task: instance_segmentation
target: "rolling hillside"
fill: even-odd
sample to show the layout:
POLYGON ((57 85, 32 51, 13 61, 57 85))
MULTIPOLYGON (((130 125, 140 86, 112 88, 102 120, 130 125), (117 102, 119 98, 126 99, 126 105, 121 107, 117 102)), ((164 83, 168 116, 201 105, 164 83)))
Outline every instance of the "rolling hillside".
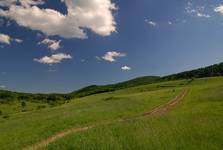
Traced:
POLYGON ((24 112, 10 114, 7 118, 0 116, 0 150, 40 149, 57 150, 78 149, 96 149, 115 149, 119 150, 126 149, 172 149, 199 149, 203 150, 218 149, 222 147, 223 139, 223 134, 222 130, 223 118, 222 100, 223 96, 222 90, 223 84, 223 77, 207 78, 191 80, 167 81, 145 85, 99 94, 78 98, 70 102, 60 106, 24 112), (169 103, 173 107, 154 115, 143 115, 169 103), (170 102, 184 90, 188 90, 188 92, 177 104, 170 102))

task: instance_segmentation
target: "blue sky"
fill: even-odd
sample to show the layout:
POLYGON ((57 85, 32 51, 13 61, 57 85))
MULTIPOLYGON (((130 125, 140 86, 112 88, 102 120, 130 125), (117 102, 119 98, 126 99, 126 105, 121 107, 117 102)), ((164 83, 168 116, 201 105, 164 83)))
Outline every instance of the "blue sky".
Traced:
POLYGON ((170 1, 158 0, 131 0, 127 1, 119 0, 23 0, 4 0, 0 2, 0 87, 7 89, 26 92, 69 92, 88 85, 95 84, 105 84, 128 80, 135 77, 149 75, 165 75, 217 63, 222 61, 223 51, 223 3, 216 0, 198 0, 194 1, 188 0, 174 0, 170 1))

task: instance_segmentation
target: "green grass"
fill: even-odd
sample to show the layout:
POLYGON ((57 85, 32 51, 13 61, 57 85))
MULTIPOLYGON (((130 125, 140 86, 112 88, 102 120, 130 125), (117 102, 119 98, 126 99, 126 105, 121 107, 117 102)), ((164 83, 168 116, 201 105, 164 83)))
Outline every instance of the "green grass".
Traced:
POLYGON ((184 85, 182 85, 188 81, 179 81, 175 82, 169 82, 151 85, 142 86, 118 91, 107 93, 95 95, 74 100, 71 103, 52 108, 48 108, 40 110, 36 110, 28 112, 17 113, 11 114, 9 118, 4 118, 0 117, 0 150, 11 150, 20 149, 25 146, 32 144, 41 140, 64 129, 74 127, 78 127, 89 124, 93 124, 108 121, 115 121, 120 118, 130 117, 136 114, 140 114, 168 101, 173 97, 178 94, 180 90, 184 85), (175 85, 170 88, 159 86, 163 84, 168 84, 175 85))
POLYGON ((94 129, 87 131, 74 134, 61 139, 49 145, 45 150, 88 150, 133 150, 137 149, 144 150, 187 150, 221 150, 223 146, 223 78, 212 78, 208 79, 199 79, 193 82, 189 85, 190 91, 188 95, 175 109, 168 113, 160 116, 144 118, 140 120, 134 120, 122 123, 115 123, 110 125, 100 126, 94 129))
MULTIPOLYGON (((112 92, 94 95, 73 100, 69 103, 56 107, 38 110, 34 109, 27 112, 11 113, 9 118, 4 118, 0 116, 0 150, 17 150, 42 140, 64 129, 102 123, 108 121, 114 123, 107 125, 101 125, 91 130, 69 135, 50 144, 47 148, 42 148, 49 150, 108 150, 136 150, 134 149, 151 150, 163 149, 172 150, 178 149, 211 150, 213 149, 220 150, 223 146, 223 77, 214 78, 198 79, 192 81, 188 80, 164 82, 135 87, 112 92), (150 110, 165 103, 177 95, 181 90, 187 88, 191 90, 184 100, 180 103, 172 110, 164 115, 153 117, 147 117, 137 120, 122 122, 115 121, 121 118, 132 118, 136 115, 150 110)), ((27 108, 31 108, 31 104, 27 104, 27 108)))
POLYGON ((45 108, 47 107, 51 107, 48 104, 44 103, 39 103, 29 102, 29 101, 24 103, 26 103, 26 106, 22 106, 21 103, 22 102, 15 101, 15 102, 8 104, 0 104, 0 109, 2 113, 2 115, 8 115, 10 116, 12 114, 24 112, 32 111, 45 108))

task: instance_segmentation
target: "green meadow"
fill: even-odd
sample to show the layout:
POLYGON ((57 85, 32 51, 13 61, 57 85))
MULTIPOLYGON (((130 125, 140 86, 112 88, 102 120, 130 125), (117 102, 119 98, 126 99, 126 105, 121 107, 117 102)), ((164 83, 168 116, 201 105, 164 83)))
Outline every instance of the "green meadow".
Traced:
POLYGON ((42 109, 36 109, 37 104, 27 103, 25 107, 18 104, 10 109, 7 113, 8 117, 4 117, 6 109, 6 105, 0 105, 0 109, 3 113, 0 117, 0 150, 19 150, 28 147, 60 132, 67 129, 85 127, 89 125, 94 125, 97 127, 84 131, 70 134, 66 136, 59 138, 45 147, 39 147, 43 150, 133 150, 137 149, 142 150, 155 150, 160 149, 175 150, 186 150, 190 149, 195 150, 220 150, 223 146, 223 77, 216 77, 212 78, 205 78, 189 80, 166 81, 123 89, 74 99, 69 103, 53 107, 47 105, 42 109), (159 115, 152 116, 136 117, 157 107, 166 103, 175 97, 184 89, 188 89, 188 94, 175 106, 169 111, 159 115), (30 111, 18 111, 18 109, 26 109, 30 111), (125 121, 118 120, 128 119, 125 121), (109 122, 109 124, 104 123, 109 122))

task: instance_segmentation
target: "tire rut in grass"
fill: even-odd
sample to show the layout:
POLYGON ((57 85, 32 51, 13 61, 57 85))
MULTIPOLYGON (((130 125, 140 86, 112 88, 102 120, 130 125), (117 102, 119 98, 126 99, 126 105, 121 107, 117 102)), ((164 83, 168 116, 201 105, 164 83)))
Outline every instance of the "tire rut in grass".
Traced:
POLYGON ((123 119, 116 121, 100 123, 101 124, 95 124, 83 127, 77 128, 77 127, 69 129, 67 129, 49 137, 49 138, 43 140, 38 143, 22 149, 23 150, 36 150, 45 147, 51 143, 55 142, 55 141, 73 133, 81 132, 84 131, 97 127, 101 125, 106 125, 111 124, 117 122, 123 122, 132 120, 139 119, 143 117, 154 116, 160 115, 168 112, 176 105, 187 95, 188 91, 187 89, 184 90, 180 92, 180 93, 167 103, 158 107, 155 108, 150 111, 144 113, 140 115, 136 116, 132 118, 127 119, 123 119))

